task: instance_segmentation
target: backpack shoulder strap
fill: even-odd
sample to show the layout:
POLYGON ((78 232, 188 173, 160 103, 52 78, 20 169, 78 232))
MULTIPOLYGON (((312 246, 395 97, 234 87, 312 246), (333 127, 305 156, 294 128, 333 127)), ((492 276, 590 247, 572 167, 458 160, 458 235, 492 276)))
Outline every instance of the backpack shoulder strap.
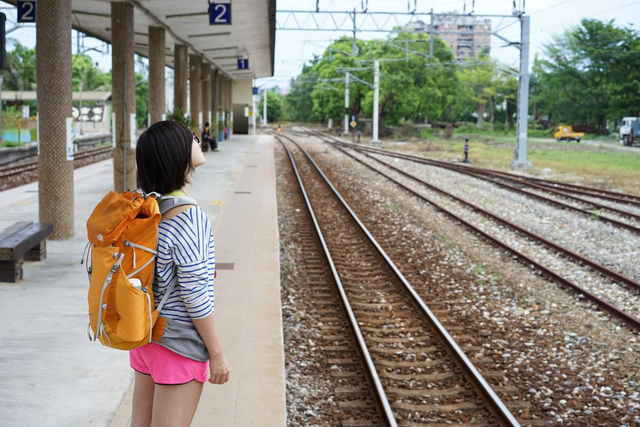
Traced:
POLYGON ((159 208, 161 215, 164 215, 168 211, 174 208, 179 206, 190 205, 198 205, 197 201, 191 198, 179 196, 164 196, 158 200, 159 208))

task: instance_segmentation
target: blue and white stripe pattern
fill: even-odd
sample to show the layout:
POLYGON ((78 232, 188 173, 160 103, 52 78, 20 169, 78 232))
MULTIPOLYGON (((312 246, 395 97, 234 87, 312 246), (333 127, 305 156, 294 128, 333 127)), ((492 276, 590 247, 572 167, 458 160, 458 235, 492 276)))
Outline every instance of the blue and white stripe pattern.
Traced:
POLYGON ((208 218, 199 206, 195 206, 171 218, 161 221, 159 228, 157 264, 157 283, 153 293, 156 301, 160 300, 176 275, 178 279, 178 284, 165 304, 161 311, 161 316, 185 323, 191 324, 193 319, 200 319, 214 313, 215 246, 210 222, 208 218))

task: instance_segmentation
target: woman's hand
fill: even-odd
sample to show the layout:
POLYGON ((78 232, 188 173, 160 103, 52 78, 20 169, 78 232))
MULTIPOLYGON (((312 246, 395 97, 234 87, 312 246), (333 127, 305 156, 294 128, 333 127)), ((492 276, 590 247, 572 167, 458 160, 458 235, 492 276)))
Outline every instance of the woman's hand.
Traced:
POLYGON ((210 377, 208 381, 213 384, 217 384, 221 385, 229 381, 229 367, 226 359, 223 353, 218 354, 220 355, 210 355, 209 363, 210 365, 210 377))

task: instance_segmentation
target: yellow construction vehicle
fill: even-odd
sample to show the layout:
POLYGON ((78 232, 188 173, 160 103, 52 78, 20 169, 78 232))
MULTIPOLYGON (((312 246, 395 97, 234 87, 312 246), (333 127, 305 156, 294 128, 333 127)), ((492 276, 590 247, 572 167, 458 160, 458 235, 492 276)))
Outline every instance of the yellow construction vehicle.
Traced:
POLYGON ((557 127, 557 131, 555 132, 554 137, 556 140, 560 141, 567 140, 565 141, 575 140, 579 143, 584 136, 584 132, 574 132, 571 125, 561 125, 557 127))

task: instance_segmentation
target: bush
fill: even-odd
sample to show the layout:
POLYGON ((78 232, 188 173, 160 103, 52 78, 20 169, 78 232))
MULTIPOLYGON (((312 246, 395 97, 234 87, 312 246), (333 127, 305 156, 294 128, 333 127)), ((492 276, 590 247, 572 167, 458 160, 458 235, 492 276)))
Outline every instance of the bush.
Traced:
POLYGON ((194 124, 194 120, 192 118, 185 115, 180 108, 176 108, 173 110, 168 112, 167 116, 167 120, 170 120, 179 122, 184 124, 191 129, 192 128, 194 124))

